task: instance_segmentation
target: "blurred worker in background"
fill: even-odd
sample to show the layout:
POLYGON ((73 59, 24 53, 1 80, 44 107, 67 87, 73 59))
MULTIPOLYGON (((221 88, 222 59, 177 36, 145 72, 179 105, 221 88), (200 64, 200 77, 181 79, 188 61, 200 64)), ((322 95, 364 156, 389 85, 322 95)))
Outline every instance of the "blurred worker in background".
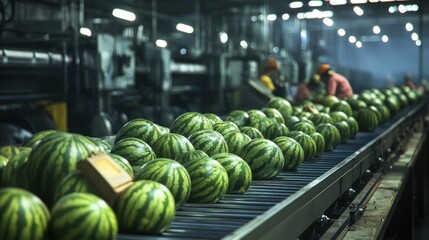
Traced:
POLYGON ((406 85, 412 89, 415 89, 416 87, 417 86, 413 83, 411 75, 406 75, 404 81, 406 85))
POLYGON ((295 100, 299 102, 302 101, 306 100, 310 100, 315 94, 318 89, 319 89, 321 85, 320 83, 320 79, 319 75, 316 74, 312 76, 308 82, 303 83, 298 86, 297 91, 295 96, 295 100))
POLYGON ((326 85, 326 94, 335 96, 341 99, 344 99, 352 96, 353 95, 353 91, 351 86, 348 80, 343 76, 335 72, 331 69, 330 65, 326 64, 321 64, 318 69, 317 73, 320 77, 321 81, 325 83, 326 85))
POLYGON ((274 92, 276 88, 274 84, 274 79, 278 78, 280 70, 280 66, 278 62, 274 59, 268 59, 265 63, 264 68, 263 75, 261 75, 260 79, 263 84, 272 92, 274 92))

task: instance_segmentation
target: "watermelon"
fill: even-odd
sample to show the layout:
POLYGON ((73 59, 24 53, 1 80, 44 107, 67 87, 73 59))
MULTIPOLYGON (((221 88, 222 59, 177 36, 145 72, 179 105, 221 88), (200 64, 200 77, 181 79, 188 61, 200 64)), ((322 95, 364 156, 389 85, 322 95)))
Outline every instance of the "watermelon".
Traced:
POLYGON ((209 157, 204 151, 198 150, 192 150, 187 152, 186 152, 179 156, 176 160, 178 162, 182 164, 182 165, 192 160, 197 159, 208 157, 209 157))
POLYGON ((29 183, 29 189, 38 196, 46 203, 48 207, 52 206, 54 192, 61 180, 71 172, 76 170, 76 165, 79 160, 86 158, 91 154, 96 153, 97 148, 86 137, 76 134, 72 134, 57 132, 46 137, 32 150, 28 158, 26 169, 26 173, 29 183))
POLYGON ((4 147, 0 147, 0 155, 6 157, 8 159, 9 159, 15 155, 16 155, 20 152, 20 148, 15 146, 2 146, 4 147))
POLYGON ((230 112, 225 120, 233 122, 240 128, 248 124, 249 115, 247 112, 240 110, 235 110, 231 112, 230 112))
POLYGON ((334 111, 336 112, 330 112, 330 116, 333 122, 346 121, 348 117, 344 112, 338 111, 334 111))
POLYGON ((313 116, 313 114, 309 112, 305 111, 302 112, 298 114, 297 115, 298 118, 303 119, 311 119, 313 116))
POLYGON ((283 123, 285 123, 282 115, 277 109, 273 108, 267 108, 267 107, 260 110, 266 115, 267 119, 268 118, 274 122, 283 123))
POLYGON ((115 145, 121 140, 125 138, 136 138, 141 140, 148 144, 152 147, 157 138, 161 135, 162 131, 159 128, 159 126, 148 120, 139 118, 130 121, 121 128, 116 135, 115 140, 115 145))
POLYGON ((325 151, 331 151, 336 148, 336 147, 340 142, 340 134, 336 127, 332 124, 328 123, 324 124, 321 124, 316 127, 316 131, 320 133, 323 137, 325 141, 325 151))
POLYGON ((340 100, 339 102, 333 104, 330 108, 331 111, 339 111, 343 112, 348 116, 352 116, 352 109, 349 103, 344 100, 340 100))
POLYGON ((172 194, 174 198, 175 202, 175 208, 178 209, 187 201, 190 195, 191 191, 191 182, 190 177, 186 169, 179 163, 173 160, 165 158, 158 158, 154 160, 143 165, 140 170, 137 174, 135 180, 150 180, 158 182, 162 184, 168 188, 172 194))
POLYGON ((281 150, 276 144, 269 140, 265 139, 254 139, 244 146, 242 150, 242 157, 249 165, 252 171, 253 179, 258 180, 271 179, 277 176, 284 167, 284 158, 281 150))
POLYGON ((263 134, 257 129, 253 127, 247 126, 240 128, 240 131, 250 137, 251 139, 264 138, 263 134))
POLYGON ((356 111, 362 108, 366 108, 367 106, 367 105, 364 101, 357 99, 346 99, 348 100, 344 100, 350 105, 352 109, 352 110, 356 111))
POLYGON ((259 118, 257 117, 265 118, 267 117, 264 112, 263 112, 260 110, 257 109, 253 109, 248 111, 247 112, 249 116, 249 118, 254 117, 259 118))
POLYGON ((166 133, 169 133, 170 131, 170 129, 166 127, 159 125, 155 123, 155 124, 158 128, 160 132, 160 135, 162 135, 166 133))
POLYGON ((165 186, 157 182, 149 180, 141 180, 136 182, 121 195, 118 198, 115 208, 115 212, 118 220, 120 232, 132 234, 159 234, 166 230, 174 219, 175 213, 175 204, 173 195, 170 192, 165 186))
POLYGON ((6 166, 8 162, 8 158, 4 157, 5 156, 0 155, 0 186, 2 186, 2 173, 5 166, 6 166))
POLYGON ((385 105, 389 108, 391 114, 393 115, 400 111, 400 104, 397 97, 394 95, 390 95, 392 96, 387 97, 385 101, 384 100, 385 105))
POLYGON ((50 214, 48 209, 42 201, 36 196, 25 190, 17 188, 4 188, 0 190, 0 211, 1 215, 0 222, 0 239, 8 240, 10 239, 41 240, 47 238, 48 225, 50 218, 50 214))
POLYGON ((226 134, 224 138, 226 143, 227 143, 229 152, 240 156, 242 148, 249 142, 251 141, 251 138, 247 135, 243 133, 239 132, 236 132, 232 133, 226 134))
POLYGON ((227 135, 229 133, 234 132, 238 132, 240 131, 236 124, 230 121, 225 121, 223 122, 214 124, 212 129, 218 132, 223 136, 227 135))
POLYGON ((195 149, 204 151, 206 153, 210 156, 211 156, 218 153, 227 153, 228 151, 228 146, 223 137, 221 134, 213 130, 201 130, 196 132, 195 132, 188 137, 189 141, 191 142, 195 149))
POLYGON ((252 174, 251 170, 249 166, 243 159, 238 156, 234 154, 228 153, 220 153, 212 156, 211 158, 219 162, 223 166, 226 171, 228 175, 228 180, 229 184, 228 186, 227 193, 236 193, 241 194, 245 193, 248 189, 251 183, 252 178, 252 174))
POLYGON ((134 177, 132 165, 130 164, 128 160, 121 156, 116 154, 111 153, 109 154, 108 154, 115 163, 116 163, 132 177, 134 177))
POLYGON ((96 194, 97 192, 96 190, 90 183, 82 174, 79 170, 77 170, 72 172, 64 178, 62 180, 59 184, 55 191, 54 198, 54 203, 55 203, 61 198, 68 194, 78 192, 85 193, 89 193, 96 194))
POLYGON ((206 117, 203 114, 195 112, 188 112, 181 115, 174 120, 170 128, 170 133, 175 133, 180 134, 186 137, 188 137, 193 133, 200 130, 210 130, 214 127, 213 126, 212 122, 206 117))
POLYGON ((358 123, 359 129, 360 131, 367 132, 372 132, 377 127, 378 123, 378 119, 377 115, 373 110, 369 109, 360 109, 357 113, 356 119, 358 123))
POLYGON ((142 140, 132 137, 124 138, 117 142, 113 147, 111 153, 122 156, 124 158, 133 166, 140 166, 143 164, 156 158, 156 155, 151 147, 147 143, 142 140))
POLYGON ((301 135, 305 134, 304 132, 300 131, 290 131, 287 135, 287 137, 294 138, 299 135, 301 135))
POLYGON ((289 117, 285 119, 285 124, 288 129, 292 129, 295 124, 301 121, 300 120, 297 116, 289 116, 289 117))
POLYGON ((316 144, 317 148, 317 150, 315 154, 315 156, 318 156, 324 151, 325 147, 325 141, 323 135, 317 132, 313 133, 308 135, 311 137, 313 137, 312 138, 316 144))
POLYGON ((294 137, 291 137, 295 140, 300 144, 304 152, 304 161, 306 161, 310 160, 316 155, 317 151, 317 146, 313 139, 308 135, 304 133, 305 134, 299 134, 294 137))
POLYGON ((228 175, 226 171, 222 165, 214 159, 210 158, 200 158, 202 159, 197 159, 187 162, 183 165, 189 173, 191 180, 191 194, 188 202, 209 203, 215 203, 222 199, 228 188, 228 175))
POLYGON ((293 109, 291 104, 290 103, 290 102, 283 98, 279 97, 274 97, 272 98, 271 98, 267 105, 264 107, 269 108, 273 108, 277 109, 282 115, 284 120, 285 119, 289 116, 292 115, 293 109))
POLYGON ((371 105, 367 108, 371 110, 372 110, 376 113, 377 117, 377 122, 379 123, 383 122, 384 118, 383 120, 383 116, 382 114, 376 106, 372 105, 371 105))
POLYGON ((283 136, 282 136, 273 140, 273 141, 281 150, 284 157, 284 165, 283 170, 289 171, 293 171, 297 170, 297 169, 304 160, 304 151, 299 143, 295 140, 291 138, 283 136))
POLYGON ((14 187, 26 189, 28 188, 28 181, 25 175, 26 167, 29 156, 31 152, 31 148, 27 148, 22 150, 17 154, 10 158, 7 164, 4 168, 2 172, 1 179, 1 186, 6 187, 14 187))
POLYGON ((213 125, 217 123, 220 123, 224 121, 221 118, 215 114, 211 113, 207 113, 203 114, 203 115, 210 120, 213 125))
POLYGON ((292 129, 292 131, 301 131, 307 134, 310 134, 315 132, 315 128, 313 124, 314 123, 305 122, 304 121, 296 123, 292 129))
POLYGON ((323 97, 321 101, 321 104, 325 106, 330 107, 334 104, 340 102, 340 98, 339 100, 336 96, 329 95, 327 95, 323 97))
POLYGON ((105 152, 107 153, 111 151, 112 147, 106 140, 94 137, 87 137, 94 145, 98 147, 100 152, 105 152))
POLYGON ((272 124, 272 121, 266 117, 255 115, 250 115, 249 120, 249 126, 257 129, 261 132, 263 136, 264 136, 266 133, 268 126, 272 124))
POLYGON ((293 108, 292 115, 296 115, 303 111, 303 106, 301 105, 297 105, 299 106, 293 106, 293 108))
POLYGON ((54 130, 43 130, 45 131, 41 131, 34 134, 31 138, 26 141, 23 145, 25 147, 33 148, 38 145, 43 138, 51 134, 56 133, 56 131, 54 130))
POLYGON ((281 136, 285 136, 289 133, 289 129, 282 123, 274 122, 273 124, 269 125, 266 131, 266 138, 272 140, 276 138, 281 136))
POLYGON ((359 128, 358 123, 354 117, 349 117, 347 120, 347 122, 350 128, 349 127, 350 131, 350 138, 351 138, 355 137, 359 130, 359 128))
POLYGON ((59 199, 52 209, 52 215, 49 230, 51 239, 62 239, 66 240, 79 239, 83 240, 102 239, 116 239, 118 232, 118 223, 114 212, 106 202, 93 194, 87 193, 71 193, 59 199))
POLYGON ((314 126, 318 126, 319 124, 326 123, 332 123, 332 119, 330 115, 326 113, 320 113, 316 115, 313 115, 311 118, 312 123, 313 121, 314 126))
POLYGON ((155 153, 158 158, 164 158, 175 159, 177 158, 184 153, 193 150, 195 150, 193 146, 189 140, 185 137, 179 134, 173 133, 169 133, 162 135, 154 144, 154 149, 155 153))
POLYGON ((339 121, 332 124, 335 126, 339 132, 340 136, 340 143, 346 143, 349 138, 351 133, 349 124, 345 121, 339 121))

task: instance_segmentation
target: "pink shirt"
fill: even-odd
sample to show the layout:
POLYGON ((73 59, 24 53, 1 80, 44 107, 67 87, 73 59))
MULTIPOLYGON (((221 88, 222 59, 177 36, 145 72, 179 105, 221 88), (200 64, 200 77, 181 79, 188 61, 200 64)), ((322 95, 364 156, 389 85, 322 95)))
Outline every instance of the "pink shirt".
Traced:
POLYGON ((349 82, 345 77, 339 74, 334 72, 332 76, 328 79, 327 85, 326 87, 327 95, 333 95, 341 99, 348 98, 346 97, 350 97, 353 95, 353 91, 349 82))

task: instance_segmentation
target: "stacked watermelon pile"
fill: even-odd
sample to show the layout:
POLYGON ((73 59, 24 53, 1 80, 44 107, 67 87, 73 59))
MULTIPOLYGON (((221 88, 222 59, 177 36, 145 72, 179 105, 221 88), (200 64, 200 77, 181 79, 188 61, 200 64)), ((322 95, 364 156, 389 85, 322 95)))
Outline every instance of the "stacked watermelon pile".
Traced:
POLYGON ((98 239, 114 239, 118 232, 136 234, 159 234, 166 230, 174 219, 175 213, 185 202, 206 203, 215 203, 221 200, 226 193, 243 194, 248 190, 253 180, 275 179, 282 171, 298 171, 301 164, 314 158, 326 151, 333 151, 340 144, 357 135, 359 131, 373 131, 380 124, 410 104, 415 103, 422 97, 422 93, 405 87, 391 87, 381 90, 372 88, 343 101, 331 96, 324 97, 320 103, 306 101, 293 107, 287 100, 277 97, 270 100, 263 109, 233 110, 223 118, 211 113, 188 112, 176 117, 169 129, 145 119, 135 119, 124 125, 118 132, 112 144, 102 139, 49 130, 37 133, 21 147, 7 146, 0 148, 0 207, 2 216, 0 224, 0 239, 65 239, 69 238, 98 239), (114 162, 134 179, 134 184, 120 195, 114 206, 108 206, 97 190, 77 169, 77 162, 89 156, 98 154, 108 154, 114 162))

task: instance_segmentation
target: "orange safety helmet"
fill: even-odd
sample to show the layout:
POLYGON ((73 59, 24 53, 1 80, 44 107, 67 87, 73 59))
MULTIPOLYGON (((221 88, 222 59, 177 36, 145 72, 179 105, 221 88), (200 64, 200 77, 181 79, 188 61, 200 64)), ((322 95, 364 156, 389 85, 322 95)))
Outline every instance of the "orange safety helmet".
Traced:
POLYGON ((327 71, 331 70, 331 66, 328 64, 321 64, 318 69, 317 73, 320 77, 321 76, 327 72, 327 71))
POLYGON ((271 58, 267 60, 265 64, 265 69, 273 69, 280 70, 280 66, 277 60, 271 58))

